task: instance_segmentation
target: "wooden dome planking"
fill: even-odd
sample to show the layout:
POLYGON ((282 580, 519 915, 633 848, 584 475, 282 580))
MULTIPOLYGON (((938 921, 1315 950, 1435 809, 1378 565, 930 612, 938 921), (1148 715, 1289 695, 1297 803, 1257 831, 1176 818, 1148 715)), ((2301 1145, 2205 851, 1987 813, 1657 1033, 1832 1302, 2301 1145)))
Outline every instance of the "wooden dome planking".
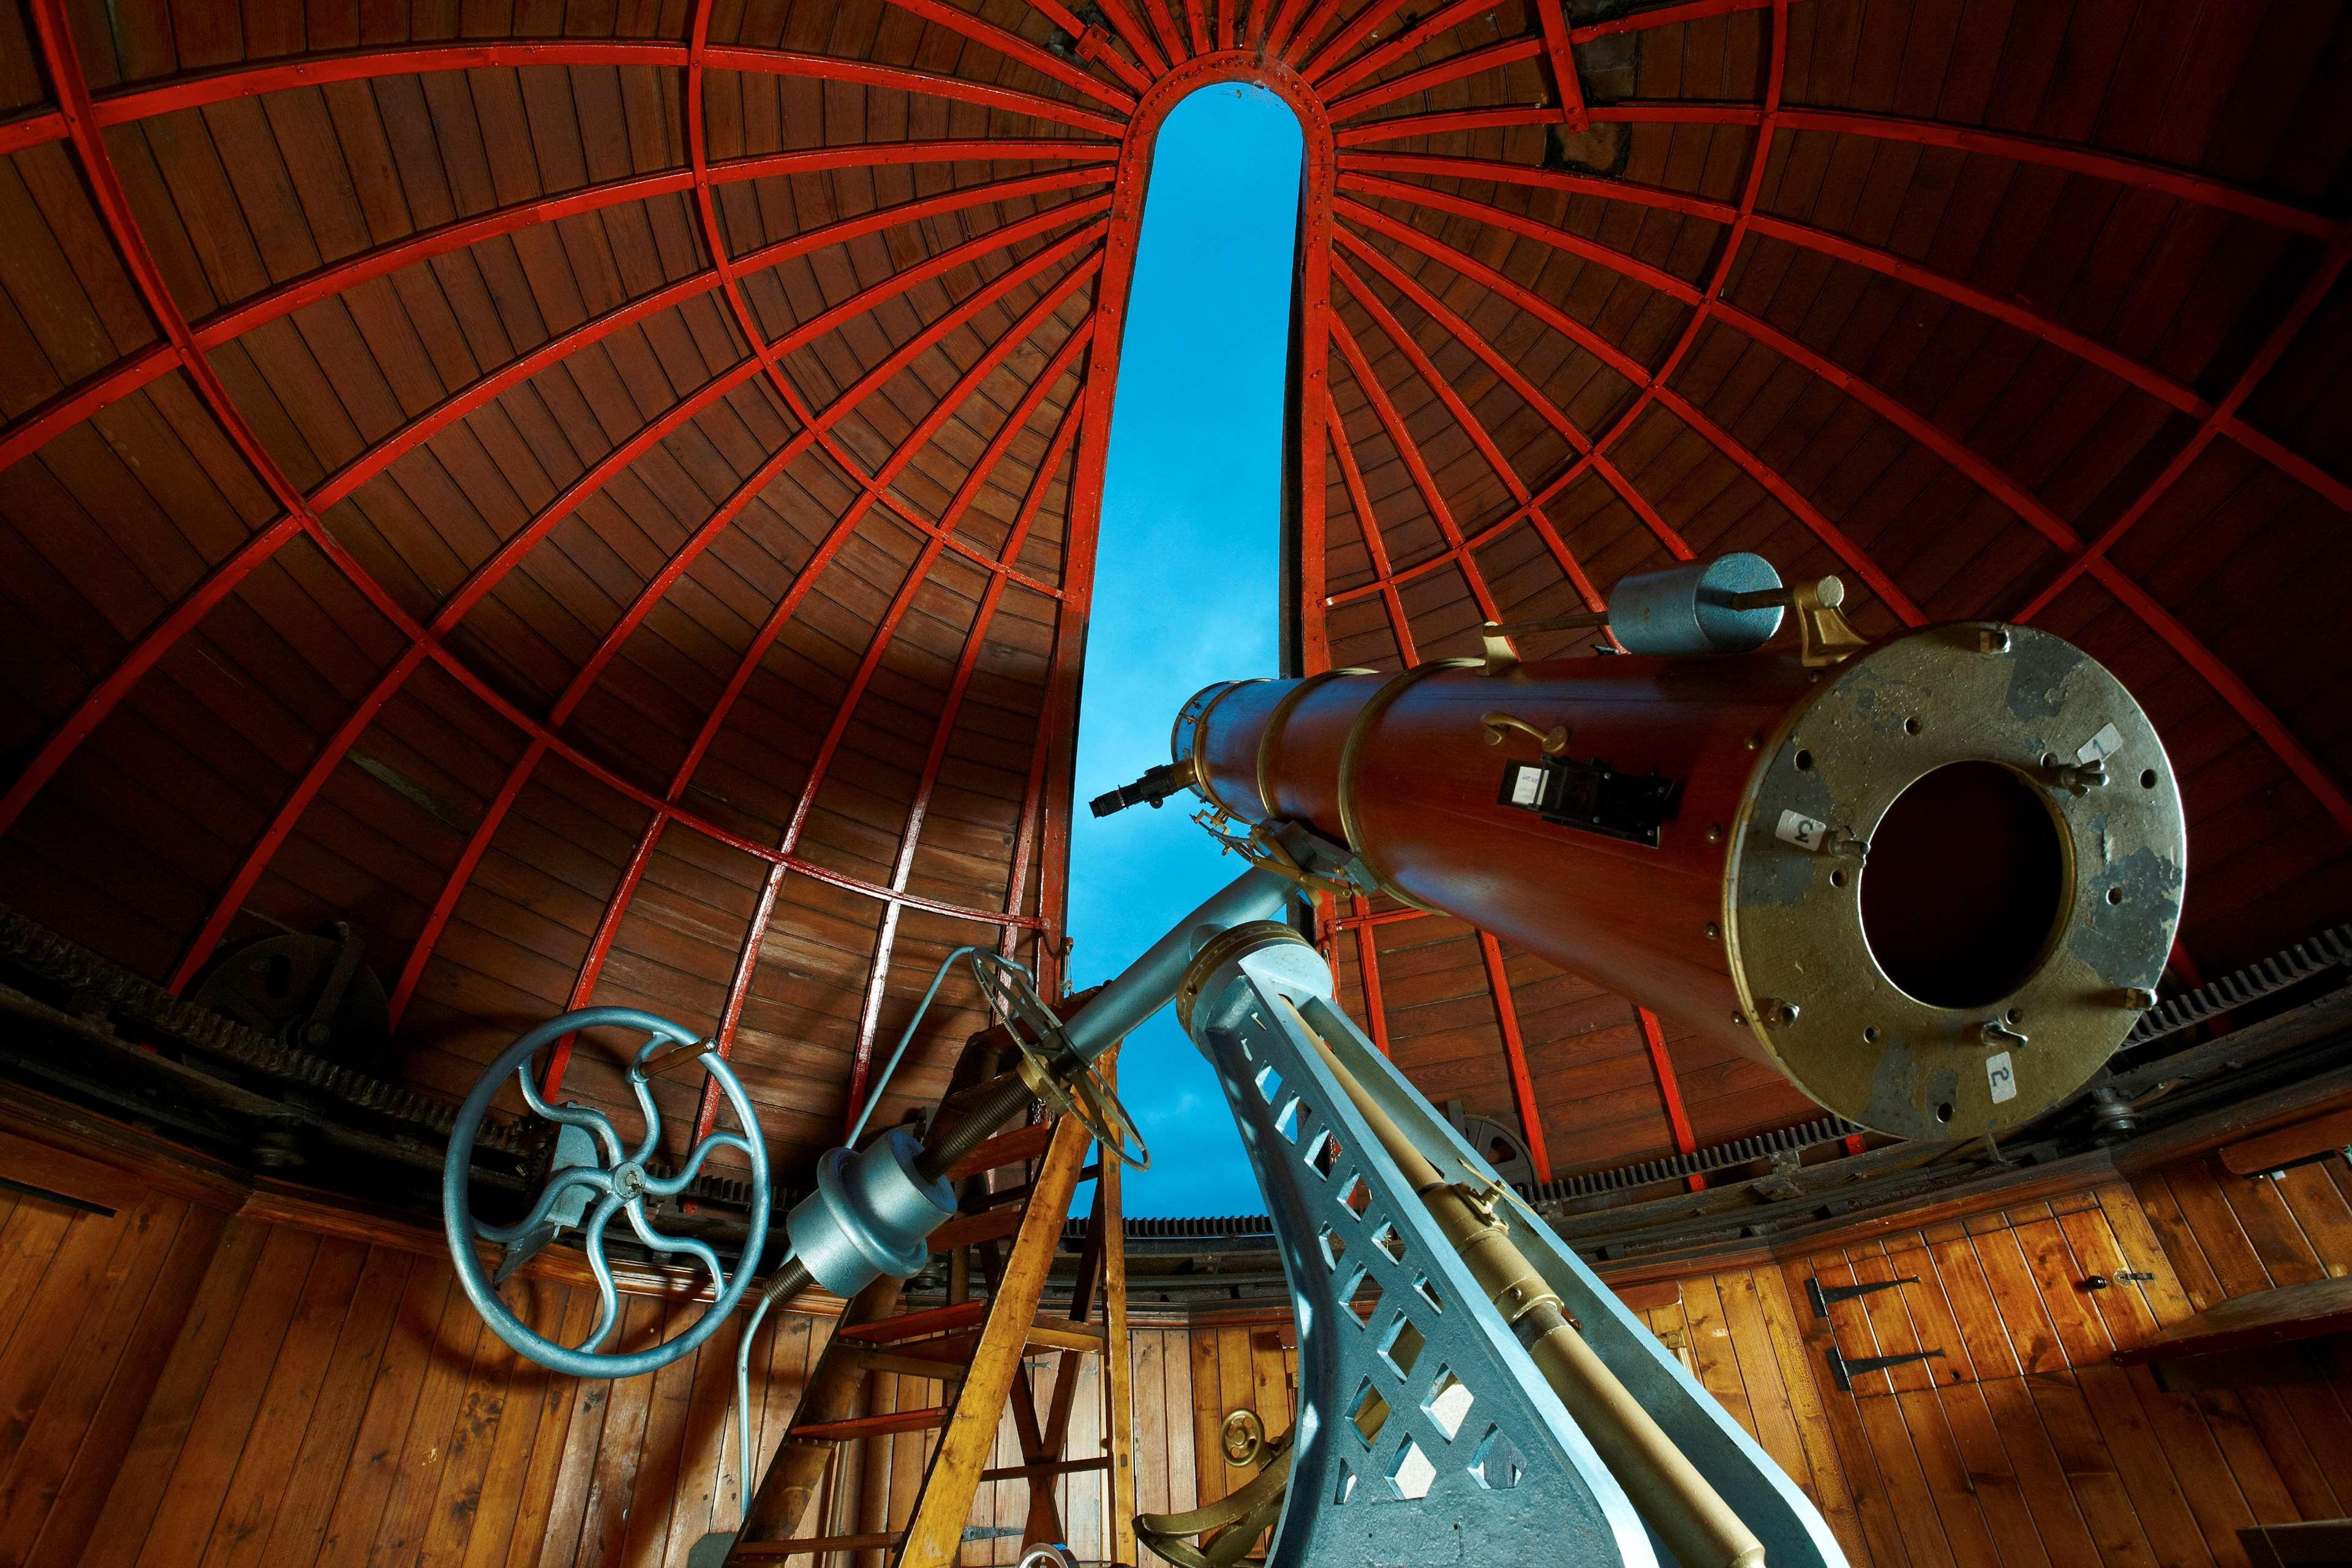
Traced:
MULTIPOLYGON (((2345 77, 2352 33, 2333 5, 1961 5, 1956 0, 1706 0, 1661 6, 1193 0, 639 6, 30 3, 0 14, 0 612, 7 616, 0 898, 71 937, 182 989, 228 940, 350 919, 391 988, 411 1080, 455 1095, 518 1027, 588 1001, 637 1005, 717 1030, 744 1070, 787 1169, 835 1141, 947 949, 993 943, 1052 967, 1061 951, 1072 736, 1121 318, 1159 117, 1197 85, 1263 81, 1307 127, 1294 481, 1302 662, 1382 667, 1474 651, 1476 622, 1591 605, 1624 572, 1731 548, 1844 578, 1864 629, 1990 614, 2076 638, 2140 694, 2179 763, 2193 834, 2181 971, 2231 966, 2293 940, 2352 902, 2350 643, 2329 635, 2347 568, 2345 77)), ((1763 1069, 1678 1042, 1676 1027, 1454 923, 1371 905, 1333 911, 1345 996, 1433 1099, 1529 1128, 1548 1173, 1619 1163, 1806 1120, 1811 1105, 1763 1069)), ((933 1098, 976 1014, 968 994, 929 1030, 884 1111, 933 1098)), ((583 1056, 577 1091, 615 1093, 583 1056)))

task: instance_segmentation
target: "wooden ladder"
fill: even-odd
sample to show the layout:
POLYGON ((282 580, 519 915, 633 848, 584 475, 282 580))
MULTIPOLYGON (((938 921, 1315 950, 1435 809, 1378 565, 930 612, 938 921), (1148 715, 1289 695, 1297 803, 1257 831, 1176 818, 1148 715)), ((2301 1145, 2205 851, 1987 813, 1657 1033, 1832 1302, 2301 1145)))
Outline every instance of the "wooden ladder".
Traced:
POLYGON ((850 1375, 891 1373, 943 1382, 945 1395, 937 1406, 793 1424, 784 1443, 842 1445, 871 1436, 939 1429, 910 1510, 894 1503, 888 1513, 898 1529, 760 1540, 755 1520, 725 1560, 730 1568, 836 1552, 888 1550, 896 1568, 951 1568, 961 1561, 966 1526, 981 1483, 1019 1479, 1030 1484, 1026 1542, 1063 1538, 1052 1482, 1060 1475, 1108 1472, 1111 1561, 1136 1562, 1125 1268, 1118 1159, 1086 1163, 1094 1140, 1076 1117, 1001 1133, 978 1147, 949 1173, 954 1182, 1035 1163, 1026 1184, 995 1194, 941 1226, 929 1241, 932 1255, 950 1258, 950 1302, 926 1310, 897 1311, 898 1281, 883 1280, 851 1302, 807 1382, 814 1389, 843 1370, 835 1358, 848 1358, 850 1375), (1040 1314, 1039 1309, 1076 1188, 1087 1177, 1098 1175, 1096 1198, 1067 1313, 1040 1314), (1072 1458, 1065 1454, 1083 1358, 1101 1356, 1108 1410, 1107 1451, 1072 1458), (1025 1358, 1039 1349, 1060 1354, 1043 1423, 1025 1358), (1021 1450, 1020 1464, 991 1468, 988 1462, 1009 1403, 1021 1450), (989 1291, 984 1300, 969 1298, 971 1251, 977 1251, 989 1291), (1101 1322, 1092 1313, 1098 1290, 1105 1305, 1101 1322))

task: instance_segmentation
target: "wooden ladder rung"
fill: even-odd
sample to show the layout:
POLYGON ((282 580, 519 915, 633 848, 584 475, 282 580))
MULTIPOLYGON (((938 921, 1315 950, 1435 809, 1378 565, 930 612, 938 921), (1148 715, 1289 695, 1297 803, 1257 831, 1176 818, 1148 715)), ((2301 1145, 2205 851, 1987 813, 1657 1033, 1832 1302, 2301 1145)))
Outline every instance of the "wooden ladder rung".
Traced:
POLYGON ((1106 1342, 1106 1331, 1100 1325, 1066 1320, 1056 1322, 1041 1321, 1032 1324, 1027 1342, 1031 1348, 1046 1347, 1083 1352, 1102 1351, 1106 1342))
POLYGON ((1102 1455, 1091 1458, 1061 1460, 982 1470, 981 1479, 985 1481, 1027 1479, 1108 1469, 1110 1465, 1109 1456, 1102 1455))
POLYGON ((908 1313, 837 1330, 837 1336, 854 1342, 889 1343, 978 1325, 983 1321, 987 1306, 986 1300, 975 1300, 953 1305, 908 1313))
POLYGON ((1013 1129, 983 1142, 949 1169, 948 1180, 958 1180, 1010 1164, 1025 1162, 1042 1154, 1050 1141, 1054 1128, 1052 1121, 1013 1129))
POLYGON ((897 1546, 904 1540, 905 1531, 772 1541, 738 1542, 731 1550, 729 1562, 745 1559, 782 1559, 796 1555, 839 1551, 880 1549, 897 1546))
POLYGON ((835 1441, 934 1427, 945 1425, 951 1413, 948 1406, 935 1406, 793 1426, 787 1431, 788 1439, 806 1442, 835 1441))
POLYGON ((929 1245, 931 1256, 942 1256, 959 1247, 983 1241, 1010 1237, 1018 1232, 1025 1217, 1025 1209, 1006 1207, 951 1217, 932 1233, 929 1245))
POLYGON ((843 1345, 844 1353, 855 1355, 871 1372, 959 1384, 970 1371, 971 1345, 955 1345, 953 1353, 942 1355, 926 1354, 933 1344, 949 1342, 926 1342, 905 1351, 859 1345, 843 1345))

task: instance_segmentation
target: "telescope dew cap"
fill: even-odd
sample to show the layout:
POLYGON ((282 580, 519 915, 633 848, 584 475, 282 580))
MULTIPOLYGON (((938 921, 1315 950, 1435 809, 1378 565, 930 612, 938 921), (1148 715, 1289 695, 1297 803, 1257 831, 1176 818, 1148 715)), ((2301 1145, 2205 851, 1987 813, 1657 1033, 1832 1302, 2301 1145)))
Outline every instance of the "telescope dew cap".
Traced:
POLYGON ((1654 572, 1631 574, 1619 582, 1609 598, 1609 628, 1628 653, 1658 657, 1684 657, 1747 653, 1762 647, 1779 629, 1784 611, 1779 605, 1746 609, 1732 607, 1734 595, 1781 590, 1783 584, 1769 561, 1744 551, 1654 572))

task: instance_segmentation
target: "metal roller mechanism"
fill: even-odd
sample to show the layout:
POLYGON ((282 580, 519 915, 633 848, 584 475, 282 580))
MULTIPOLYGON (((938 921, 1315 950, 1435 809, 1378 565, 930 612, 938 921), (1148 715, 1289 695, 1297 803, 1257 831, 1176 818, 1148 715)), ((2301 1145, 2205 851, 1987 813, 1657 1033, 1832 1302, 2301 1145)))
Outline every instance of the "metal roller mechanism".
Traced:
POLYGON ((2065 640, 2029 627, 1985 622, 1932 626, 1868 642, 1843 622, 1835 578, 1786 586, 1759 557, 1731 556, 1625 581, 1602 613, 1486 627, 1486 658, 1210 686, 1179 715, 1169 765, 1222 819, 1310 834, 1348 864, 1356 886, 1464 919, 1772 1065, 1822 1105, 1860 1124, 1905 1138, 1968 1138, 2020 1125, 2082 1086, 2148 1005, 2179 916, 2186 867, 2184 818, 2169 760, 2145 712, 2110 671, 2065 640), (1581 626, 1604 627, 1627 656, 1519 663, 1515 637, 1581 626), (1801 636, 1765 649, 1787 610, 1801 636))

